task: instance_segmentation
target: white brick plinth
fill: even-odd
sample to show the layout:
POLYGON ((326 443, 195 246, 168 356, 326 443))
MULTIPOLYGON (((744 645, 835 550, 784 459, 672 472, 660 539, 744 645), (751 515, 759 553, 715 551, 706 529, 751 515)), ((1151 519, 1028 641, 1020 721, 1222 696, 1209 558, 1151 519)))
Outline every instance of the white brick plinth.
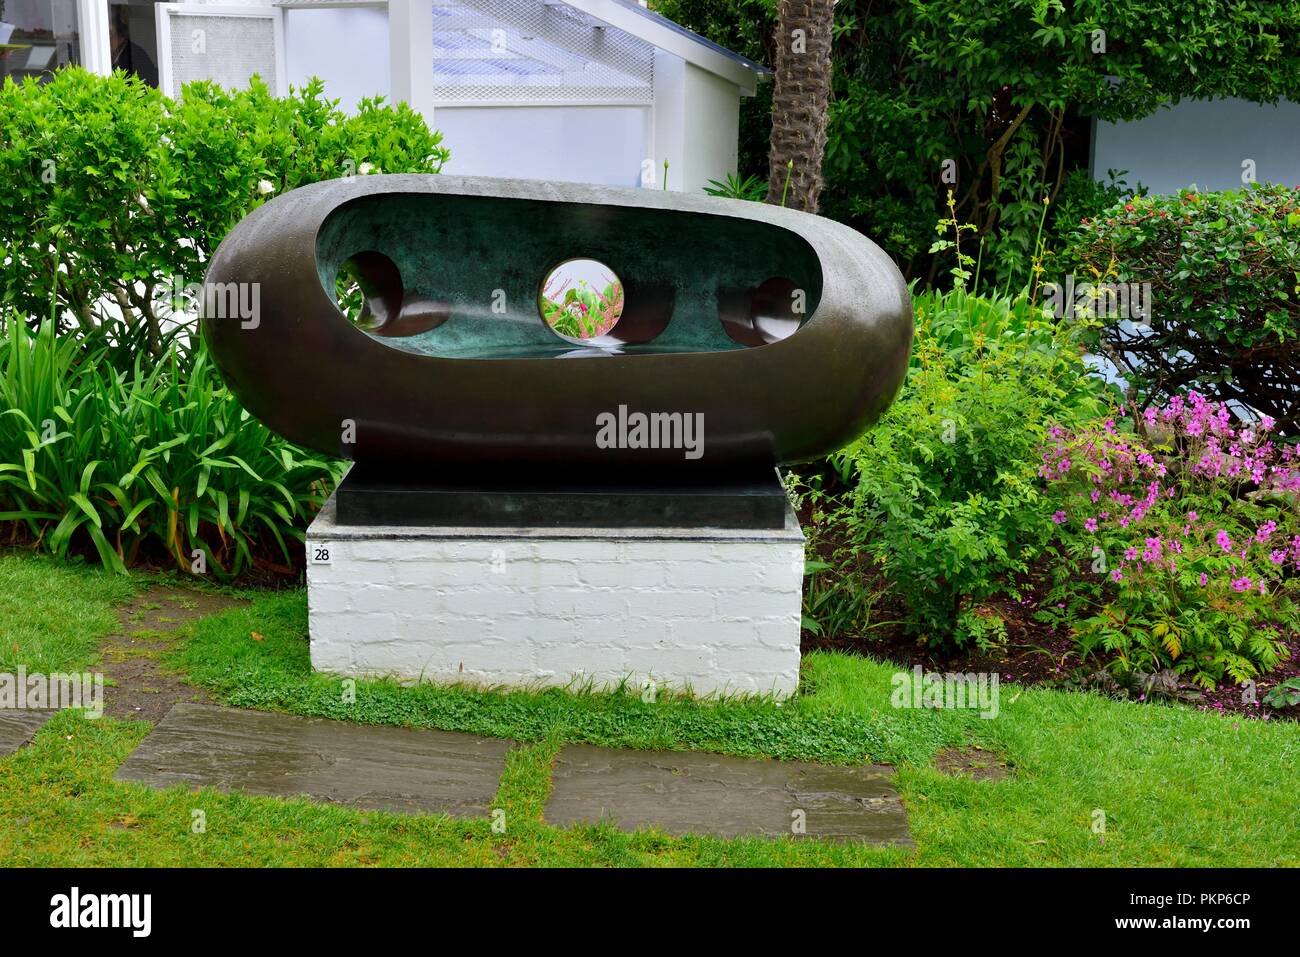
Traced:
POLYGON ((656 529, 423 528, 337 525, 332 498, 309 528, 307 536, 311 660, 315 670, 345 675, 534 688, 555 685, 657 687, 707 695, 737 693, 790 694, 798 688, 803 536, 790 508, 783 530, 656 529), (328 563, 315 561, 321 548, 328 549, 328 563))

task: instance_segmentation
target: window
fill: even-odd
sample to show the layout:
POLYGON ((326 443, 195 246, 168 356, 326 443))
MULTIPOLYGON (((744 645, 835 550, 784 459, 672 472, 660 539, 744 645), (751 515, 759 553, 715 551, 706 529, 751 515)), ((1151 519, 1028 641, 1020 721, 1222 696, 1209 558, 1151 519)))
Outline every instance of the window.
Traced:
POLYGON ((151 86, 159 85, 156 20, 153 0, 112 0, 109 5, 110 65, 115 70, 120 69, 134 74, 151 86))
POLYGON ((80 62, 77 0, 0 0, 0 83, 6 77, 13 77, 17 80, 29 76, 42 77, 63 66, 80 62))

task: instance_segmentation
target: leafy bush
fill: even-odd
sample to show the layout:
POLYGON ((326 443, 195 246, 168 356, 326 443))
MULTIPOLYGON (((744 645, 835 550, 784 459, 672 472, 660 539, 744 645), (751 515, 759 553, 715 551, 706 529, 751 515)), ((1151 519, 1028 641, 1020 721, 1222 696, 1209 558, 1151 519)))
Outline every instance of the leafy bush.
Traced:
MULTIPOLYGON (((1009 280, 1023 281, 1043 198, 1058 198, 1069 170, 1086 165, 1091 116, 1110 121, 1139 119, 1180 98, 1230 96, 1269 103, 1300 88, 1300 7, 1288 0, 1209 4, 1201 0, 980 0, 839 0, 834 12, 832 101, 828 121, 822 212, 862 230, 882 244, 910 276, 933 276, 927 240, 936 215, 942 215, 942 186, 952 186, 959 196, 958 215, 986 236, 985 274, 1001 288, 1009 280)), ((656 0, 655 7, 667 16, 753 59, 772 64, 772 46, 776 41, 776 0, 656 0)), ((767 177, 768 96, 747 99, 742 109, 741 172, 767 177)))
POLYGON ((1130 188, 1126 182, 1127 171, 1108 169, 1106 181, 1095 180, 1089 169, 1078 169, 1066 175, 1053 206, 1050 225, 1045 237, 1045 245, 1049 253, 1061 256, 1070 244, 1070 237, 1079 226, 1104 215, 1108 210, 1127 201, 1133 196, 1145 196, 1148 190, 1140 184, 1130 188))
POLYGON ((1284 186, 1255 186, 1239 191, 1136 197, 1077 229, 1066 258, 1090 281, 1150 284, 1150 323, 1136 328, 1113 315, 1098 327, 1096 345, 1115 361, 1146 403, 1193 387, 1214 400, 1240 403, 1275 419, 1284 435, 1300 434, 1300 199, 1300 192, 1284 186))
POLYGON ((1291 678, 1270 689, 1263 697, 1264 704, 1272 708, 1279 709, 1300 705, 1300 678, 1291 678))
POLYGON ((248 89, 229 93, 210 83, 187 84, 180 102, 173 102, 132 76, 119 73, 105 78, 71 67, 57 72, 48 83, 5 81, 0 94, 0 280, 0 301, 21 315, 46 316, 56 300, 60 322, 66 311, 84 332, 123 319, 146 326, 152 351, 163 352, 162 325, 181 289, 201 280, 208 258, 231 227, 269 197, 312 181, 368 172, 437 172, 448 155, 440 140, 407 105, 385 106, 380 99, 362 100, 355 115, 346 115, 322 96, 323 86, 316 80, 280 99, 255 78, 248 89))
POLYGON ((0 521, 21 524, 37 544, 59 556, 88 543, 104 566, 122 571, 143 547, 167 556, 187 572, 201 549, 207 566, 222 578, 239 573, 255 564, 292 563, 288 541, 303 541, 305 525, 342 474, 340 464, 304 454, 251 417, 222 383, 200 339, 189 356, 172 346, 158 362, 136 354, 128 371, 114 367, 103 346, 93 348, 80 338, 55 336, 52 322, 33 332, 20 320, 0 322, 0 521))
POLYGON ((917 331, 911 370, 901 394, 879 424, 840 456, 841 470, 856 483, 847 512, 839 517, 857 549, 870 555, 880 566, 894 594, 906 605, 908 630, 935 643, 962 643, 991 630, 979 609, 980 603, 999 592, 1019 596, 1015 575, 1025 573, 1051 535, 1051 521, 1042 509, 1042 483, 1038 476, 1042 442, 1053 419, 1083 422, 1101 409, 1099 384, 1086 376, 1072 330, 1058 326, 1024 300, 980 298, 958 291, 923 295, 916 299, 917 331))
POLYGON ((1172 671, 1210 689, 1227 677, 1239 683, 1288 657, 1282 632, 1300 630, 1300 613, 1291 597, 1300 565, 1300 521, 1294 508, 1300 491, 1300 458, 1292 446, 1275 444, 1270 421, 1245 425, 1233 422, 1228 409, 1193 392, 1160 410, 1150 406, 1140 418, 1147 436, 1119 430, 1113 418, 1076 429, 1053 427, 1042 464, 1058 529, 1052 600, 1060 605, 1053 617, 1068 622, 1086 654, 1101 650, 1113 654, 1110 665, 1116 673, 1172 671))
POLYGON ((728 172, 725 181, 709 180, 703 191, 708 195, 723 198, 738 199, 755 202, 765 202, 768 184, 766 180, 754 174, 742 176, 728 172))

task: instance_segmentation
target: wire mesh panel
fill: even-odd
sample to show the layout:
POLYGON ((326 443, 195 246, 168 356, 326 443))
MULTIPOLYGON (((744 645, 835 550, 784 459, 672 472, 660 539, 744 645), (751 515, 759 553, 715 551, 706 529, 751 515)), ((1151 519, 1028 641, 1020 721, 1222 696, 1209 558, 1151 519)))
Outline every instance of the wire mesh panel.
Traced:
POLYGON ((259 75, 277 94, 277 67, 274 22, 270 17, 236 16, 172 13, 170 21, 170 50, 173 90, 179 92, 184 84, 193 80, 211 80, 226 88, 244 88, 254 74, 259 75))
POLYGON ((654 46, 563 4, 546 0, 433 0, 433 77, 435 101, 443 103, 541 103, 648 104, 652 102, 654 46))

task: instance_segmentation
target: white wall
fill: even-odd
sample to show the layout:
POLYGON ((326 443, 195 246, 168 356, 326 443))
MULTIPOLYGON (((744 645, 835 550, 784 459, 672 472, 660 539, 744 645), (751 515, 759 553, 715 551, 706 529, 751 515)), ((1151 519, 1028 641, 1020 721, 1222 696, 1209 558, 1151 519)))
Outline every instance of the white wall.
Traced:
POLYGON ((444 145, 451 150, 451 160, 443 169, 450 174, 540 179, 628 186, 639 186, 642 160, 648 156, 649 109, 631 106, 479 107, 436 107, 433 125, 444 134, 444 145))
MULTIPOLYGON (((736 172, 738 159, 740 91, 738 87, 724 79, 690 64, 686 65, 684 90, 686 118, 684 166, 679 187, 688 192, 700 192, 709 180, 724 180, 727 174, 736 172)), ((670 171, 669 189, 674 188, 670 171)))
POLYGON ((654 121, 654 166, 656 187, 661 189, 664 158, 669 159, 668 190, 699 193, 710 180, 722 181, 737 169, 739 124, 740 88, 731 83, 661 50, 655 52, 654 73, 656 111, 654 121))
POLYGON ((336 503, 332 498, 307 530, 308 554, 328 547, 329 563, 312 562, 307 571, 312 666, 319 671, 355 676, 390 676, 399 680, 530 687, 593 683, 597 688, 656 685, 703 695, 726 693, 793 694, 799 680, 803 539, 791 512, 783 530, 643 529, 611 534, 608 530, 532 529, 389 528, 336 524, 336 503))
POLYGON ((1185 101, 1137 122, 1095 124, 1092 169, 1095 178, 1105 179, 1107 169, 1127 170, 1126 181, 1131 188, 1140 183, 1155 193, 1172 193, 1194 184, 1202 190, 1241 188, 1244 160, 1254 160, 1257 181, 1300 185, 1300 104, 1284 102, 1276 106, 1259 105, 1236 99, 1185 101))
MULTIPOLYGON (((431 125, 440 130, 453 156, 445 168, 448 173, 662 188, 663 160, 669 159, 668 189, 699 192, 709 180, 722 180, 737 167, 740 90, 735 84, 660 50, 655 57, 655 108, 624 106, 436 106, 431 125), (642 182, 646 162, 653 166, 653 182, 642 182)), ((286 9, 285 14, 285 62, 288 83, 297 87, 314 75, 324 80, 326 94, 350 111, 362 97, 391 92, 387 10, 374 8, 286 9)))
POLYGON ((325 93, 329 98, 341 100, 341 108, 352 112, 359 100, 367 96, 388 95, 390 83, 387 10, 374 8, 341 8, 311 9, 295 8, 285 10, 285 54, 287 81, 291 86, 298 87, 312 76, 318 76, 325 83, 325 93))

